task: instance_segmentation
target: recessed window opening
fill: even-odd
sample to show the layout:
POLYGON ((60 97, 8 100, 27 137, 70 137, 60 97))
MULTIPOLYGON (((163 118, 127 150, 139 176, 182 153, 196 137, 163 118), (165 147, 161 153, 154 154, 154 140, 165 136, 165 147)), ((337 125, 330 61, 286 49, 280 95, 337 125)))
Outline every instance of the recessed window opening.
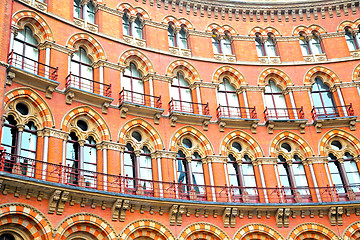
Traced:
POLYGON ((239 152, 241 152, 242 148, 240 144, 238 142, 234 142, 233 144, 232 142, 232 147, 234 151, 239 152))
POLYGON ((136 141, 140 142, 142 139, 142 137, 140 133, 136 131, 134 131, 132 132, 132 136, 136 141))
POLYGON ((342 149, 342 145, 339 141, 335 140, 336 141, 332 141, 331 146, 334 150, 341 150, 342 149))
POLYGON ((185 138, 185 140, 184 138, 182 142, 184 147, 187 148, 191 148, 192 146, 192 142, 187 138, 185 138))
POLYGON ((16 110, 21 114, 24 115, 28 115, 29 111, 29 110, 26 104, 22 103, 18 103, 16 106, 16 110))
POLYGON ((82 120, 78 120, 77 123, 77 125, 81 130, 86 131, 88 130, 88 126, 86 122, 82 120))
POLYGON ((291 150, 292 150, 290 145, 288 143, 285 143, 281 144, 281 147, 283 151, 287 152, 291 152, 291 150))

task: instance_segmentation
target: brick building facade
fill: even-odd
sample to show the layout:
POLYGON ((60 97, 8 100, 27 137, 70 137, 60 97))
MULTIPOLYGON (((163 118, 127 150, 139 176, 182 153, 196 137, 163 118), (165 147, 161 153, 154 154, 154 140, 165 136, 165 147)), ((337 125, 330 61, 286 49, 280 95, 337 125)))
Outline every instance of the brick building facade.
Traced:
POLYGON ((353 0, 272 1, 144 0, 117 1, 113 0, 4 0, 0 13, 2 51, 0 51, 0 81, 3 86, 0 175, 0 240, 41 239, 215 239, 360 239, 360 136, 357 116, 360 112, 360 2, 353 0))

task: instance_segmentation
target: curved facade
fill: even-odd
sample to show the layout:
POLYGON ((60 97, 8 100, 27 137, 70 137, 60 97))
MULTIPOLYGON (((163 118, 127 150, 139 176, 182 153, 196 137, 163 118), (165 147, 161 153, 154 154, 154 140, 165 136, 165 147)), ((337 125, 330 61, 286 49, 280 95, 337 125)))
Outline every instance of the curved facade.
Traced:
POLYGON ((0 15, 1 28, 0 79, 3 84, 0 175, 0 240, 41 239, 215 239, 360 239, 360 136, 357 116, 360 112, 360 19, 358 1, 258 1, 132 0, 124 2, 112 0, 64 1, 6 0, 0 15))

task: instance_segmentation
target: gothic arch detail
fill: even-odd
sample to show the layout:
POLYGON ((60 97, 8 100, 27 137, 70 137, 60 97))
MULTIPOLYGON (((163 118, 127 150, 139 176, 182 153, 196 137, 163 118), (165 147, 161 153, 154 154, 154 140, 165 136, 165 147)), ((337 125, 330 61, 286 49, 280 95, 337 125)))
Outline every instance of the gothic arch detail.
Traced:
POLYGON ((263 86, 267 85, 268 81, 270 78, 274 79, 275 83, 281 87, 283 89, 284 89, 289 86, 293 86, 294 85, 290 78, 289 78, 287 74, 282 71, 278 69, 272 68, 267 68, 269 69, 265 69, 260 75, 258 80, 258 84, 259 86, 263 86))
POLYGON ((321 66, 317 66, 312 68, 305 74, 304 79, 304 85, 308 86, 313 84, 314 82, 314 76, 318 76, 321 77, 325 84, 326 82, 330 87, 334 86, 335 83, 340 83, 339 77, 331 70, 325 67, 321 66))
POLYGON ((252 239, 261 239, 280 240, 284 240, 280 233, 271 227, 263 224, 248 224, 239 229, 235 234, 233 239, 239 240, 252 239))
POLYGON ((132 129, 139 128, 143 130, 150 138, 151 145, 152 145, 155 150, 161 150, 165 147, 159 133, 157 131, 154 127, 144 120, 142 119, 133 119, 123 125, 123 126, 120 130, 118 139, 119 143, 124 144, 125 144, 124 140, 126 139, 128 134, 132 129))
POLYGON ((216 226, 212 224, 203 222, 198 222, 200 223, 195 223, 190 225, 183 229, 181 233, 179 235, 178 240, 193 240, 197 239, 218 240, 230 240, 229 236, 223 230, 216 226))
POLYGON ((311 25, 307 27, 305 26, 300 26, 296 27, 293 31, 293 35, 296 36, 300 35, 300 32, 304 32, 306 36, 307 35, 311 35, 314 30, 320 34, 325 34, 326 32, 321 26, 315 25, 311 25))
POLYGON ((146 237, 150 237, 151 239, 166 240, 175 240, 175 236, 173 234, 166 226, 161 223, 157 221, 145 219, 140 219, 129 223, 119 235, 121 239, 126 240, 132 240, 142 236, 146 237))
POLYGON ((347 27, 351 29, 352 31, 356 31, 359 30, 360 20, 360 19, 358 19, 354 21, 353 22, 348 20, 346 20, 340 23, 338 27, 338 31, 340 32, 344 32, 347 27))
POLYGON ((99 60, 106 60, 107 58, 104 50, 100 43, 94 38, 88 34, 86 33, 77 33, 73 35, 68 39, 66 46, 72 50, 78 51, 79 47, 83 47, 86 49, 87 53, 93 62, 97 62, 99 60))
POLYGON ((183 60, 176 60, 169 64, 168 68, 167 66, 166 74, 167 76, 172 77, 176 76, 177 71, 181 71, 184 75, 185 79, 187 79, 191 85, 193 83, 196 81, 200 81, 200 76, 198 72, 193 65, 183 60))
POLYGON ((131 4, 126 3, 122 3, 117 6, 118 11, 119 11, 123 13, 126 9, 127 10, 130 16, 135 17, 138 15, 140 15, 141 16, 143 20, 150 20, 150 16, 149 15, 144 9, 139 7, 135 7, 135 8, 130 5, 131 4))
POLYGON ((279 37, 280 35, 279 31, 277 29, 270 27, 268 27, 264 29, 260 27, 255 27, 249 32, 249 36, 255 37, 257 33, 262 34, 260 35, 264 37, 268 36, 269 33, 273 34, 275 37, 279 37))
POLYGON ((359 239, 360 237, 360 221, 358 221, 351 224, 345 229, 343 234, 342 236, 343 240, 359 239))
POLYGON ((222 66, 217 69, 213 75, 212 81, 215 83, 222 83, 221 78, 226 77, 228 77, 230 81, 234 86, 235 84, 236 89, 238 89, 242 86, 248 85, 247 84, 244 77, 239 71, 234 68, 230 66, 222 66))
POLYGON ((36 13, 32 11, 28 10, 23 10, 15 13, 12 18, 12 25, 20 29, 23 29, 27 24, 31 26, 32 29, 35 36, 39 42, 50 41, 52 42, 54 40, 52 31, 46 21, 40 16, 36 13))
POLYGON ((193 30, 194 28, 193 26, 187 19, 181 18, 178 19, 173 16, 167 16, 163 18, 163 24, 168 25, 170 23, 171 23, 177 28, 181 28, 181 26, 186 26, 184 27, 188 30, 193 30))
POLYGON ((359 81, 360 79, 360 64, 356 66, 353 72, 352 76, 352 80, 355 81, 359 81))
POLYGON ((155 71, 153 65, 147 56, 145 55, 141 52, 135 49, 130 49, 122 53, 119 59, 119 64, 125 67, 129 66, 131 62, 135 62, 134 63, 142 74, 145 76, 149 73, 154 73, 155 71))
POLYGON ((297 240, 311 238, 319 239, 324 240, 337 240, 339 239, 333 231, 327 227, 323 225, 315 223, 305 223, 299 225, 292 230, 289 234, 287 239, 290 240, 297 240))
POLYGON ((329 146, 329 141, 335 137, 341 138, 342 139, 352 145, 356 151, 356 154, 360 154, 360 143, 358 139, 349 133, 345 131, 338 129, 333 129, 326 133, 321 139, 319 145, 319 154, 322 156, 326 156, 326 147, 329 146))
POLYGON ((314 153, 309 144, 302 138, 296 134, 291 132, 281 132, 273 139, 270 145, 270 154, 272 157, 276 157, 276 152, 278 152, 277 147, 280 142, 286 139, 292 142, 293 142, 299 146, 301 150, 305 155, 305 157, 310 157, 314 155, 314 153))
POLYGON ((237 34, 236 32, 231 26, 227 25, 220 26, 220 25, 213 23, 206 27, 206 32, 211 33, 214 31, 218 32, 220 35, 224 35, 226 32, 230 34, 231 36, 235 36, 237 34))

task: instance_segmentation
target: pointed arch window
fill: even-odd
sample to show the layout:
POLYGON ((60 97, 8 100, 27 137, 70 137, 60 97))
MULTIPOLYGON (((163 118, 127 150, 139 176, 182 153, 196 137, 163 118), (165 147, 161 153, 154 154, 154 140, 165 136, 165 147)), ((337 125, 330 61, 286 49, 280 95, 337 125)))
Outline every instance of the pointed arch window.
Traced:
POLYGON ((182 26, 178 34, 177 34, 175 29, 174 28, 173 24, 169 24, 168 30, 168 34, 169 46, 174 47, 178 47, 181 49, 188 49, 187 38, 187 34, 184 26, 182 26))
POLYGON ((227 78, 223 78, 223 80, 221 84, 219 84, 218 95, 219 102, 221 110, 222 116, 236 118, 240 117, 241 118, 243 114, 246 115, 246 113, 242 113, 240 107, 238 96, 238 95, 235 88, 230 82, 227 78))
POLYGON ((312 53, 316 55, 324 53, 323 52, 321 45, 321 41, 320 38, 317 33, 313 33, 313 34, 309 41, 310 48, 312 53))
POLYGON ((293 195, 294 186, 294 182, 292 180, 293 176, 291 172, 290 171, 289 166, 286 162, 286 159, 281 155, 279 155, 278 158, 277 168, 278 170, 279 178, 281 186, 284 190, 284 195, 285 193, 286 198, 293 195))
POLYGON ((171 25, 173 24, 169 24, 168 29, 168 34, 169 46, 173 47, 177 47, 177 43, 176 34, 173 26, 171 25))
POLYGON ((138 103, 144 105, 145 105, 144 92, 144 83, 142 79, 142 76, 140 72, 134 63, 130 63, 129 67, 126 68, 124 72, 122 83, 123 88, 125 91, 125 101, 128 101, 134 103, 138 103))
POLYGON ((129 17, 127 12, 124 12, 122 20, 123 28, 123 34, 125 35, 132 36, 131 27, 131 25, 129 17))
POLYGON ((152 161, 150 151, 146 146, 144 146, 141 151, 139 161, 139 172, 140 174, 139 179, 140 177, 143 181, 144 180, 141 184, 142 188, 145 190, 152 190, 153 188, 152 179, 153 181, 152 166, 152 161))
POLYGON ((177 72, 177 77, 173 79, 171 86, 171 96, 173 100, 174 106, 174 110, 176 111, 192 113, 194 112, 192 101, 192 97, 189 83, 185 80, 184 76, 181 72, 177 72))
POLYGON ((282 92, 282 91, 276 84, 273 80, 270 80, 268 85, 266 86, 265 87, 264 98, 265 96, 266 111, 268 118, 277 119, 284 119, 284 118, 288 119, 289 117, 288 111, 286 103, 285 97, 282 92))
POLYGON ((136 156, 134 152, 134 148, 128 143, 125 147, 124 156, 124 171, 125 177, 127 177, 125 185, 126 188, 135 189, 135 181, 134 179, 136 175, 136 156))
POLYGON ((71 59, 71 75, 72 77, 71 86, 80 89, 91 92, 95 91, 94 90, 93 72, 94 72, 91 59, 87 56, 87 53, 84 48, 80 47, 78 51, 74 53, 72 58, 71 59))
POLYGON ((84 162, 84 178, 85 186, 88 187, 95 187, 96 185, 96 181, 95 175, 97 171, 97 154, 96 143, 93 137, 89 136, 85 141, 83 153, 84 153, 84 158, 83 156, 84 162))
POLYGON ((212 42, 214 54, 221 54, 222 52, 220 41, 219 37, 214 33, 213 32, 212 38, 212 42))
POLYGON ((329 86, 327 86, 319 77, 315 77, 315 82, 312 86, 311 94, 314 106, 314 108, 316 112, 317 118, 324 118, 339 117, 339 114, 337 108, 335 107, 335 103, 334 99, 333 94, 330 90, 329 86))
POLYGON ((196 152, 192 155, 191 165, 192 177, 192 182, 194 189, 197 194, 204 194, 205 192, 204 186, 205 184, 203 168, 203 163, 202 163, 200 155, 196 152))
POLYGON ((131 20, 128 12, 129 11, 125 11, 122 19, 123 27, 123 34, 128 36, 132 36, 137 39, 143 39, 143 26, 141 18, 141 16, 139 15, 134 19, 136 20, 131 20))
POLYGON ((299 193, 304 196, 305 195, 309 195, 308 186, 308 184, 305 171, 304 166, 301 159, 298 155, 295 154, 292 159, 292 166, 294 177, 295 183, 299 193))
POLYGON ((348 47, 350 51, 354 51, 358 49, 359 49, 359 43, 360 35, 359 33, 355 35, 354 35, 352 31, 349 30, 349 28, 345 28, 345 37, 348 47))
POLYGON ((223 53, 226 55, 230 55, 234 54, 232 52, 231 40, 230 38, 226 33, 223 38, 222 40, 221 38, 221 42, 223 53))
POLYGON ((231 40, 229 35, 227 34, 220 36, 216 33, 213 33, 212 38, 212 42, 214 53, 215 54, 233 55, 232 51, 231 40))
POLYGON ((139 16, 138 15, 134 22, 134 37, 139 39, 143 39, 143 33, 142 35, 143 30, 142 23, 139 16))
POLYGON ((39 51, 37 48, 38 42, 35 38, 32 31, 29 27, 25 26, 24 30, 18 32, 18 33, 14 39, 13 48, 15 55, 13 58, 13 62, 12 64, 18 67, 28 71, 37 73, 39 66, 38 59, 39 61, 39 51))

